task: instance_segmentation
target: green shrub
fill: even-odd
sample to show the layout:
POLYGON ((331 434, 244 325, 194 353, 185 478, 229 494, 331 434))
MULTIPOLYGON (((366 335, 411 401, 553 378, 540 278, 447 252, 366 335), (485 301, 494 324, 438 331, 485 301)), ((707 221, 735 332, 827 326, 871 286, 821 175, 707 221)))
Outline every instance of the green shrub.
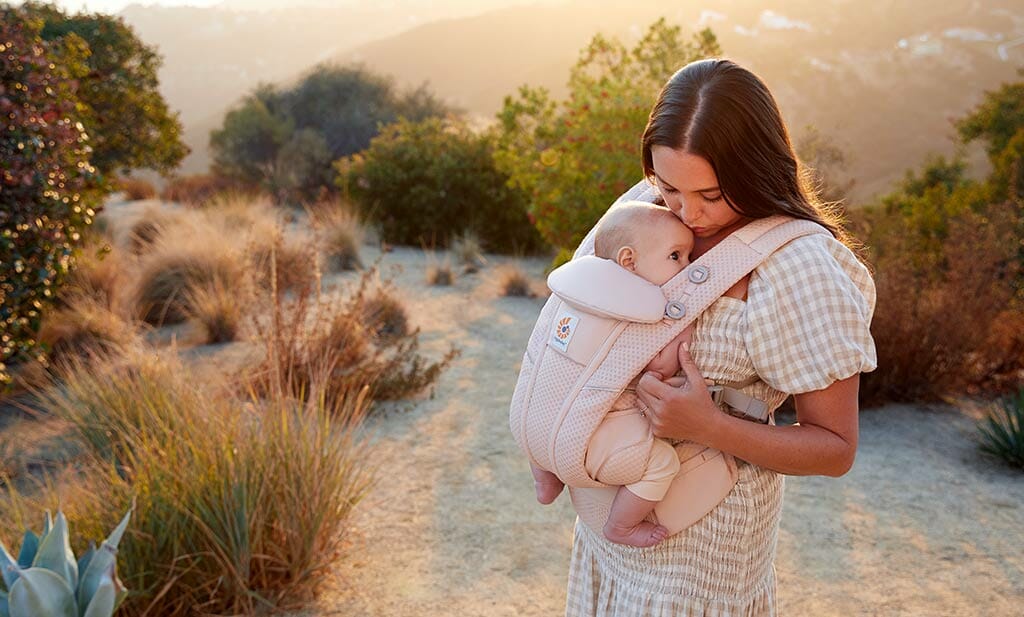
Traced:
POLYGON ((897 212, 875 217, 867 253, 875 271, 877 300, 871 328, 878 355, 878 369, 861 377, 861 396, 866 403, 935 400, 986 380, 990 370, 1005 359, 997 357, 1006 348, 990 345, 990 333, 1014 303, 1017 269, 1014 227, 1019 216, 1013 204, 996 204, 981 214, 966 212, 943 221, 948 233, 935 253, 930 250, 931 243, 916 244, 907 219, 897 212))
POLYGON ((398 91, 392 80, 357 66, 338 66, 322 64, 312 69, 290 88, 262 85, 255 89, 226 114, 223 126, 211 132, 210 143, 217 172, 250 185, 265 188, 284 202, 310 202, 333 190, 331 162, 366 148, 381 126, 403 117, 415 120, 452 113, 451 109, 422 88, 404 93, 398 91))
POLYGON ((696 34, 689 41, 684 40, 678 27, 669 27, 663 18, 654 23, 631 51, 618 41, 597 34, 583 51, 568 78, 568 97, 557 103, 546 89, 523 86, 516 95, 507 97, 499 114, 499 139, 495 157, 500 169, 509 174, 512 184, 529 196, 529 211, 542 237, 555 248, 575 248, 608 207, 623 192, 641 178, 638 145, 652 107, 663 84, 680 67, 694 60, 722 53, 710 29, 696 34))
POLYGON ((84 50, 72 41, 49 44, 40 37, 42 22, 27 20, 24 10, 0 4, 0 113, 5 119, 0 139, 1 180, 3 188, 0 194, 0 282, 0 389, 13 381, 8 364, 25 363, 42 355, 36 347, 36 334, 44 310, 53 303, 66 276, 75 251, 95 215, 99 194, 99 179, 90 163, 87 131, 81 122, 75 80, 84 75, 84 50))
POLYGON ((460 120, 433 118, 419 122, 403 120, 384 128, 365 151, 335 163, 339 173, 338 184, 360 209, 366 218, 378 226, 383 240, 390 243, 435 245, 449 241, 452 236, 469 231, 475 233, 489 250, 500 252, 538 249, 540 240, 526 216, 524 193, 508 186, 508 176, 496 168, 493 156, 493 144, 490 137, 476 133, 460 120))
POLYGON ((1024 469, 1024 387, 1018 393, 1002 399, 992 406, 989 415, 977 424, 981 439, 980 448, 985 452, 1002 459, 1011 465, 1024 469))

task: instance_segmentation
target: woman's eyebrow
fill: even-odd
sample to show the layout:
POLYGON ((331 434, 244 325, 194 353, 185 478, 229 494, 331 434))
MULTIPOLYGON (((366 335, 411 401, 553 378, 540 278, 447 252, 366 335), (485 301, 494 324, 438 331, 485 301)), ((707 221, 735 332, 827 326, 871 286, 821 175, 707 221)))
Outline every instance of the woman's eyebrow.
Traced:
MULTIPOLYGON (((659 175, 655 172, 655 178, 662 184, 668 188, 675 190, 675 187, 666 181, 659 175)), ((706 192, 719 191, 721 187, 717 186, 707 188, 699 189, 693 191, 702 193, 706 192)))

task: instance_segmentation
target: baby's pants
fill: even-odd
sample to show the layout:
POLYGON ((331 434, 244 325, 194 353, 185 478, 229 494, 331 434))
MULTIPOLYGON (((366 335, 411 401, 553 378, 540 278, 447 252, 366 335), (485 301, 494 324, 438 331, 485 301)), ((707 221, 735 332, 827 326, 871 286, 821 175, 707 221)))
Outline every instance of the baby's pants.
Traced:
POLYGON ((584 466, 592 478, 609 485, 622 485, 639 497, 651 501, 660 501, 666 493, 680 467, 678 455, 674 448, 666 441, 653 436, 649 420, 641 414, 635 394, 626 391, 613 405, 593 435, 588 445, 584 466))

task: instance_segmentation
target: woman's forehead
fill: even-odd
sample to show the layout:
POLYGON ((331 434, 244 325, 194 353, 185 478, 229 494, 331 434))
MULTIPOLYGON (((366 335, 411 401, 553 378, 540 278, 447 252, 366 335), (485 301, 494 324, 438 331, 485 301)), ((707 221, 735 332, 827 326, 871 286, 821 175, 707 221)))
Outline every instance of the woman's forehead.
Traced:
POLYGON ((695 192, 718 189, 717 177, 709 162, 701 156, 664 146, 652 146, 651 152, 654 171, 660 180, 678 190, 695 192))

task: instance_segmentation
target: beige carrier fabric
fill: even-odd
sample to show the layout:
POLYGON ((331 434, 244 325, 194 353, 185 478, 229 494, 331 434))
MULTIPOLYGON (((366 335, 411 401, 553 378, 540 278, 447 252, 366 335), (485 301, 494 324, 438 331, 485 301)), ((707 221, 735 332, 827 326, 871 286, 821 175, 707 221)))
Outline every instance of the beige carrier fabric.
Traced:
MULTIPOLYGON (((691 352, 704 377, 722 382, 742 382, 757 374, 762 378, 742 391, 777 407, 788 394, 819 390, 834 381, 876 368, 876 353, 869 329, 875 298, 873 283, 867 270, 846 247, 828 235, 798 238, 774 253, 751 274, 747 301, 723 296, 697 319, 691 352)), ((741 461, 737 485, 724 501, 694 525, 654 547, 644 549, 613 544, 577 521, 569 579, 566 615, 572 617, 714 616, 718 617, 776 615, 774 562, 784 482, 782 475, 741 461)), ((596 489, 569 489, 574 493, 596 489)))
MULTIPOLYGON (((587 445, 608 409, 624 388, 655 354, 686 327, 700 312, 767 255, 794 237, 827 233, 822 227, 811 222, 779 217, 769 217, 753 221, 721 242, 719 246, 702 256, 663 286, 662 291, 669 302, 665 312, 679 311, 675 319, 666 318, 656 323, 620 322, 609 320, 606 341, 593 356, 582 364, 553 350, 546 338, 531 337, 510 408, 510 427, 517 442, 536 465, 555 473, 569 486, 597 487, 604 486, 589 474, 584 464, 587 445)), ((547 302, 535 331, 547 336, 555 331, 555 321, 562 313, 551 314, 547 304, 562 312, 563 300, 553 295, 547 302)))

